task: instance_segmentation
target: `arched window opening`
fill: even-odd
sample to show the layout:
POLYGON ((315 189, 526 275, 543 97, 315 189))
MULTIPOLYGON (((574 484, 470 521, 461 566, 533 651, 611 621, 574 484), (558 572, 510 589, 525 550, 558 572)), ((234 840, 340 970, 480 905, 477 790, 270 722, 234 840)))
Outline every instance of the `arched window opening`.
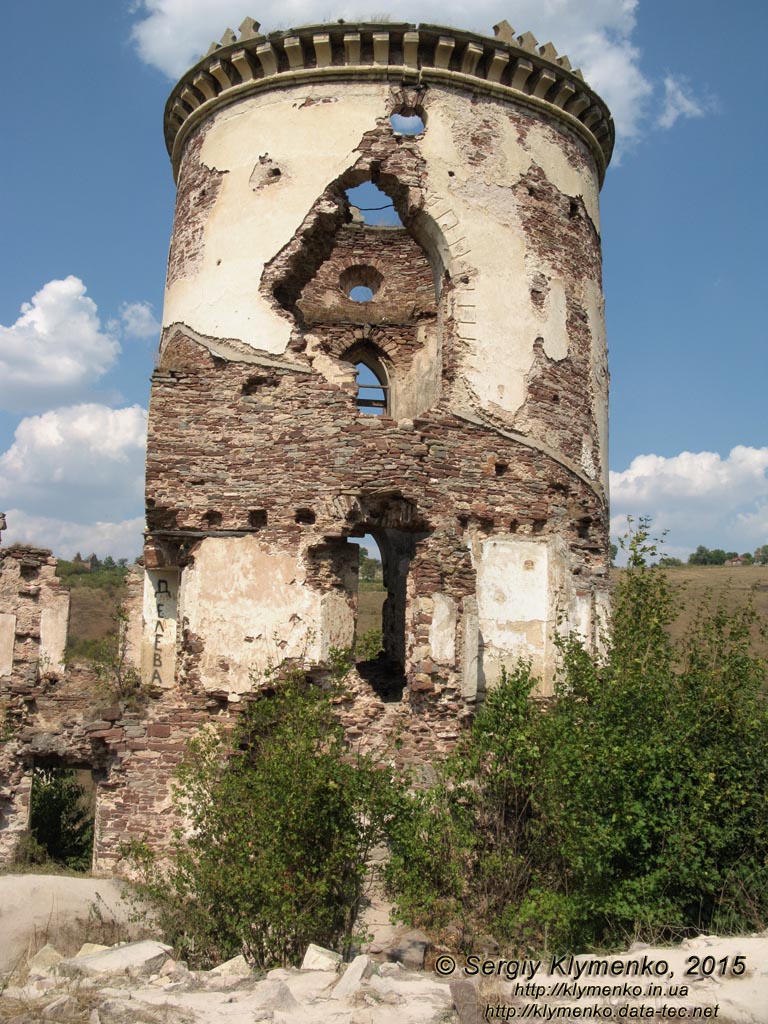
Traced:
POLYGON ((370 180, 347 190, 346 194, 353 215, 353 219, 368 225, 377 226, 400 227, 402 222, 394 206, 393 199, 370 180))
POLYGON ((356 401, 358 409, 363 413, 371 415, 383 415, 389 411, 389 389, 386 376, 382 368, 381 377, 367 362, 357 361, 356 366, 357 396, 356 401))

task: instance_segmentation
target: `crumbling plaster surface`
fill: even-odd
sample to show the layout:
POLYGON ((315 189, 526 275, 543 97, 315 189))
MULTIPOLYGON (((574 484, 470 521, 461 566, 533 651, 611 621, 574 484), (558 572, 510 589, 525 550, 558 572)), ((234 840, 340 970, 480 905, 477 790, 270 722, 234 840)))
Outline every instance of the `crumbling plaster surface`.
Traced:
MULTIPOLYGON (((600 286, 600 278, 566 279, 554 255, 540 248, 528 229, 514 188, 532 171, 545 176, 552 190, 582 204, 594 232, 599 230, 597 173, 592 162, 579 143, 527 113, 495 102, 476 104, 472 98, 452 91, 431 89, 424 100, 429 124, 419 147, 429 167, 429 210, 446 228, 449 239, 464 239, 463 261, 470 280, 459 274, 454 302, 465 351, 460 367, 481 408, 493 410, 507 427, 537 434, 541 432, 517 416, 526 399, 527 377, 533 366, 537 339, 550 359, 562 360, 575 350, 568 328, 568 302, 585 305, 600 286), (531 291, 538 277, 543 293, 540 309, 532 302, 531 291)), ((601 308, 590 302, 590 325, 596 350, 605 337, 601 308)), ((608 401, 597 391, 589 396, 595 421, 604 419, 608 401)), ((589 263, 599 268, 599 239, 596 254, 591 251, 589 263)), ((539 216, 555 218, 560 211, 547 208, 539 216)), ((588 248, 595 249, 586 231, 588 248)))
MULTIPOLYGON (((455 285, 446 312, 456 318, 458 367, 468 403, 490 413, 504 426, 545 440, 540 425, 526 415, 527 379, 534 366, 537 342, 551 361, 571 358, 598 366, 604 363, 603 307, 593 297, 600 294, 597 172, 584 144, 530 112, 492 99, 479 104, 462 91, 432 86, 423 96, 427 129, 416 145, 425 162, 424 211, 434 222, 431 233, 444 235, 440 248, 455 285), (558 252, 547 248, 548 237, 560 231, 556 226, 541 239, 529 230, 530 219, 563 217, 571 199, 583 211, 585 259, 575 261, 580 273, 566 274, 558 252), (559 207, 528 210, 521 207, 527 176, 560 198, 559 207), (592 343, 579 352, 570 324, 585 311, 592 343), (530 296, 535 284, 543 296, 537 305, 530 296)), ((330 184, 355 165, 363 136, 381 123, 389 109, 390 89, 386 83, 345 83, 343 101, 334 82, 254 95, 213 115, 196 131, 204 133, 199 158, 216 176, 218 196, 204 215, 202 254, 188 276, 170 281, 164 311, 164 324, 183 323, 204 337, 234 338, 266 353, 283 354, 291 341, 292 318, 258 288, 263 269, 288 244, 330 184), (275 177, 253 184, 252 174, 266 158, 275 177)), ((598 435, 598 449, 569 453, 593 479, 605 473, 606 396, 596 373, 587 376, 590 419, 583 432, 598 435)), ((200 227, 176 222, 175 234, 200 227)))
MULTIPOLYGON (((163 323, 183 322, 205 336, 236 338, 267 353, 284 354, 290 339, 292 319, 269 304, 259 292, 259 282, 265 265, 291 240, 319 195, 355 161, 355 147, 383 113, 387 86, 360 83, 344 85, 345 102, 338 102, 338 88, 332 84, 256 95, 220 112, 198 130, 206 132, 200 158, 207 167, 226 172, 216 203, 205 221, 202 259, 191 276, 174 281, 166 293, 163 323), (253 188, 250 178, 262 155, 268 154, 280 172, 279 179, 262 188, 253 188)), ((186 231, 185 225, 176 224, 173 231, 186 231)))
POLYGON ((354 616, 345 598, 334 591, 323 593, 307 585, 307 572, 301 556, 263 545, 256 536, 235 538, 206 538, 195 551, 193 564, 183 571, 179 599, 179 617, 188 635, 194 635, 199 657, 196 667, 204 687, 237 694, 252 690, 255 682, 286 659, 318 664, 328 658, 329 647, 350 646, 354 636, 354 616))

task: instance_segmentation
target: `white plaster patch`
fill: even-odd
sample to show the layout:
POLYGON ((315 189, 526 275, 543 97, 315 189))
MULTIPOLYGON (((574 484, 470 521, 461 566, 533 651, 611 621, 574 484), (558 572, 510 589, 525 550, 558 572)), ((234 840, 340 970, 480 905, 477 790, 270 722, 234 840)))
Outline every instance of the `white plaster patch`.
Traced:
POLYGON ((590 436, 585 434, 582 440, 582 445, 580 461, 582 469, 592 479, 598 478, 598 471, 593 458, 592 449, 592 440, 590 436))
MULTIPOLYGON (((545 544, 514 538, 489 538, 482 543, 477 575, 478 608, 482 627, 482 623, 496 623, 499 631, 503 631, 505 624, 542 620, 548 618, 548 550, 545 544)), ((494 636, 502 635, 495 628, 494 636)))
POLYGON ((331 591, 322 595, 320 603, 320 656, 323 661, 327 661, 332 648, 350 648, 354 642, 355 618, 344 595, 338 591, 331 591))
POLYGON ((16 622, 16 615, 9 613, 0 613, 0 677, 11 675, 13 667, 14 646, 16 622))
POLYGON ((485 539, 477 567, 477 592, 481 663, 479 672, 480 686, 491 686, 498 680, 502 666, 510 667, 521 658, 531 660, 534 674, 543 679, 551 674, 548 656, 548 638, 550 623, 554 616, 549 576, 549 553, 547 544, 511 537, 485 539))
POLYGON ((601 467, 601 481, 608 499, 609 485, 608 446, 609 429, 608 424, 608 395, 609 379, 607 358, 608 356, 605 321, 605 301, 598 281, 588 280, 584 286, 584 301, 592 344, 593 396, 593 412, 597 428, 601 467))
POLYGON ((45 596, 45 605, 42 609, 40 623, 40 654, 41 666, 61 673, 64 669, 64 656, 67 639, 70 603, 70 596, 68 592, 63 591, 45 596))
MULTIPOLYGON (((204 648, 199 656, 202 683, 206 688, 241 693, 254 689, 252 676, 262 676, 286 659, 307 659, 315 663, 321 660, 324 628, 322 594, 306 586, 306 575, 299 555, 263 547, 256 536, 235 538, 205 538, 196 550, 194 564, 183 571, 179 601, 180 613, 190 632, 201 638, 204 648)), ((338 625, 335 634, 341 638, 351 635, 338 625)), ((339 611, 331 604, 327 604, 328 613, 339 611)))
POLYGON ((529 131, 525 143, 535 162, 546 171, 547 177, 560 192, 571 197, 582 196, 585 207, 597 231, 600 231, 599 206, 599 187, 595 176, 589 172, 575 167, 571 164, 557 141, 558 135, 556 130, 544 125, 534 125, 529 131))
POLYGON ((433 593, 432 598, 433 603, 432 620, 430 628, 430 647, 433 660, 440 663, 452 664, 455 658, 455 639, 457 619, 457 612, 456 605, 453 599, 441 593, 433 593))
POLYGON ((564 282, 558 278, 550 280, 546 303, 546 324, 543 334, 545 354, 551 359, 558 361, 566 357, 569 349, 567 327, 567 302, 564 282))
POLYGON ((145 577, 143 618, 144 628, 144 639, 142 647, 141 675, 143 683, 168 689, 174 685, 177 626, 177 610, 179 587, 179 570, 175 568, 148 570, 145 577))

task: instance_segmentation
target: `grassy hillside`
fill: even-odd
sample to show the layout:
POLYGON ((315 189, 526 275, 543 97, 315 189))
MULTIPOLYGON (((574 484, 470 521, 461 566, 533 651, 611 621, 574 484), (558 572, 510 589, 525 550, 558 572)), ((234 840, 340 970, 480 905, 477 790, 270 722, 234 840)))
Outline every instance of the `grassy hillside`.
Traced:
MULTIPOLYGON (((751 599, 756 610, 762 617, 764 624, 768 626, 768 566, 744 566, 739 568, 719 566, 685 566, 667 570, 668 579, 675 585, 681 587, 683 612, 672 628, 672 637, 679 638, 688 629, 703 601, 723 601, 727 609, 731 610, 751 599)), ((755 649, 764 657, 768 658, 768 639, 759 636, 756 630, 755 637, 755 649)), ((622 570, 613 570, 611 575, 617 575, 622 570)))

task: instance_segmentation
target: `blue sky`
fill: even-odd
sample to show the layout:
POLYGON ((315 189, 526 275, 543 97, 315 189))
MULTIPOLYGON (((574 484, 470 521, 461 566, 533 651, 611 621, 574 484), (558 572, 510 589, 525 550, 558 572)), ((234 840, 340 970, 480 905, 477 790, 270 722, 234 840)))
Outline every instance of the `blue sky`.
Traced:
MULTIPOLYGON (((391 19, 453 24, 487 33, 501 18, 566 52, 608 102, 618 123, 619 151, 602 191, 604 266, 611 373, 612 524, 618 532, 627 514, 652 514, 659 530, 668 529, 668 551, 685 556, 699 543, 744 551, 768 541, 768 438, 766 434, 766 137, 763 101, 768 83, 764 50, 768 5, 740 0, 726 9, 707 0, 528 0, 512 5, 479 0, 469 16, 457 0, 387 3, 391 19)), ((6 87, 1 100, 6 154, 0 169, 3 264, 0 286, 0 507, 9 513, 5 543, 23 539, 70 557, 78 548, 132 558, 140 551, 145 412, 160 316, 175 189, 162 137, 163 104, 176 76, 217 38, 249 13, 269 29, 339 16, 349 19, 383 12, 379 2, 325 5, 303 0, 252 7, 226 0, 80 0, 76 3, 34 2, 4 5, 6 87)))

